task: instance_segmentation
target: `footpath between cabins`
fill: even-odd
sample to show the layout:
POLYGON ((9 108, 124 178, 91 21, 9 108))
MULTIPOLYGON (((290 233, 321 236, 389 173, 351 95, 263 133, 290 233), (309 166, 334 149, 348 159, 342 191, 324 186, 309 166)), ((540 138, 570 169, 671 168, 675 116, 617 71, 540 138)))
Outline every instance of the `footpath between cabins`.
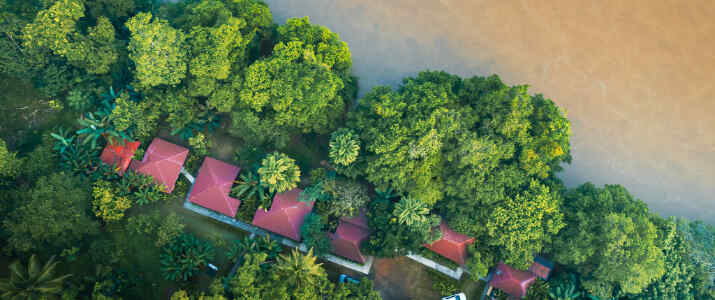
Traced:
MULTIPOLYGON (((203 207, 194 204, 189 201, 189 197, 195 180, 194 176, 189 173, 182 166, 181 173, 192 185, 187 194, 184 206, 186 209, 242 230, 251 233, 251 236, 268 236, 286 246, 296 248, 300 251, 305 252, 309 250, 303 243, 297 243, 289 239, 272 233, 260 228, 212 211, 203 207)), ((458 281, 465 272, 464 268, 459 267, 455 269, 451 269, 432 260, 416 254, 409 254, 407 257, 427 267, 439 272, 458 281)), ((331 254, 328 254, 321 257, 321 258, 330 262, 366 275, 369 275, 374 260, 374 256, 367 256, 365 264, 360 265, 356 263, 336 256, 331 254)))

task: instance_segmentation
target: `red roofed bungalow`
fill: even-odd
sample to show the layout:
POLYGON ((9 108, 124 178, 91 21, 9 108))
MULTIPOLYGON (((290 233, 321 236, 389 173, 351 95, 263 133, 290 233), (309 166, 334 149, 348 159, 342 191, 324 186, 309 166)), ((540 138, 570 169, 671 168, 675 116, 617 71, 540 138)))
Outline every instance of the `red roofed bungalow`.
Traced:
POLYGON ((215 211, 234 218, 241 202, 235 198, 229 197, 230 190, 234 180, 240 171, 239 167, 208 157, 206 157, 199 171, 189 196, 189 201, 215 211))
POLYGON ((475 239, 456 232, 449 228, 446 222, 443 219, 440 224, 440 230, 442 234, 442 238, 430 244, 424 244, 424 246, 433 251, 461 265, 464 265, 468 254, 467 251, 467 246, 474 243, 475 239))
POLYGON ((367 223, 367 218, 364 210, 361 210, 358 216, 350 218, 342 217, 335 233, 334 234, 330 234, 331 242, 334 248, 333 252, 338 255, 348 258, 359 263, 364 264, 366 260, 365 256, 360 252, 360 243, 367 238, 370 234, 367 223))
POLYGON ((536 280, 536 276, 532 272, 518 270, 500 262, 497 267, 489 284, 492 287, 500 289, 504 292, 512 297, 521 298, 525 296, 530 285, 536 280))
POLYGON ((297 200, 299 195, 302 190, 296 188, 280 194, 275 195, 269 212, 259 208, 255 213, 252 224, 267 230, 290 238, 296 241, 301 241, 301 227, 304 221, 305 216, 312 211, 314 202, 307 203, 301 202, 297 200))
POLYGON ((141 143, 137 141, 130 142, 126 140, 123 140, 123 145, 115 140, 111 139, 101 154, 100 158, 102 162, 108 165, 117 167, 119 175, 123 175, 126 170, 129 166, 133 156, 141 143))
POLYGON ((149 146, 142 161, 131 161, 130 168, 136 172, 152 176, 156 182, 165 185, 167 193, 171 193, 173 190, 181 169, 188 155, 189 149, 171 143, 159 138, 154 138, 152 142, 149 146))

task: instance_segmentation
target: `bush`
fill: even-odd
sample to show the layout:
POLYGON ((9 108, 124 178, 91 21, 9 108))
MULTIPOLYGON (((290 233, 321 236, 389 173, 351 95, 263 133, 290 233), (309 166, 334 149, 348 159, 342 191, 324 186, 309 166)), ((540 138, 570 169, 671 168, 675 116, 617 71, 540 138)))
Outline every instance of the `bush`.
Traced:
POLYGON ((324 229, 324 225, 320 216, 314 213, 310 213, 305 219, 301 229, 301 233, 303 241, 307 248, 312 248, 316 256, 322 256, 329 253, 334 249, 324 229))
POLYGON ((89 109, 92 105, 92 100, 91 95, 82 89, 74 89, 70 90, 66 98, 67 105, 72 109, 78 111, 85 111, 89 109))
POLYGON ((433 290, 438 291, 442 297, 451 295, 455 294, 459 292, 457 285, 459 283, 455 280, 443 274, 433 270, 427 268, 427 271, 430 277, 432 282, 432 286, 433 290))
POLYGON ((214 259, 215 255, 213 247, 210 243, 203 241, 188 233, 184 233, 179 236, 170 243, 164 246, 163 251, 160 256, 161 270, 165 279, 175 281, 179 280, 186 281, 197 274, 198 270, 203 266, 207 265, 210 260, 214 259))

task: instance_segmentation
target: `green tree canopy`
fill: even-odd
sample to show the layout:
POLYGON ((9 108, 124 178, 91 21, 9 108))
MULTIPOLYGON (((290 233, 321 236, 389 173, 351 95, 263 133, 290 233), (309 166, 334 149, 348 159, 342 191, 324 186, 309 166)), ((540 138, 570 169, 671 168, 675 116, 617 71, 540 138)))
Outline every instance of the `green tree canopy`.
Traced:
POLYGON ((9 151, 5 142, 3 139, 0 139, 0 177, 15 177, 20 173, 23 160, 17 157, 17 153, 9 151))
POLYGON ((173 86, 179 84, 186 75, 187 65, 186 58, 185 33, 170 26, 166 20, 156 18, 152 19, 152 13, 140 13, 127 21, 126 26, 131 31, 131 38, 128 46, 129 50, 129 56, 135 64, 136 69, 135 76, 137 80, 137 85, 142 88, 150 88, 161 85, 169 85, 173 86))
POLYGON ((85 237, 98 232, 98 223, 88 214, 91 198, 90 188, 81 178, 62 173, 55 173, 40 178, 30 192, 30 199, 10 214, 8 218, 3 221, 3 226, 10 235, 8 239, 8 245, 11 249, 23 252, 36 250, 49 251, 72 246, 85 237))
POLYGON ((338 50, 322 49, 328 45, 320 46, 322 42, 317 40, 312 31, 317 30, 330 40, 329 44, 337 43, 343 45, 340 51, 348 51, 347 46, 337 40, 337 35, 330 35, 328 29, 308 24, 306 19, 289 20, 287 24, 278 28, 279 40, 269 57, 256 61, 246 69, 242 86, 239 95, 239 102, 232 114, 232 133, 254 144, 273 142, 280 146, 285 145, 292 134, 301 133, 329 133, 342 118, 345 108, 344 89, 346 85, 343 73, 349 72, 349 65, 336 68, 338 62, 346 60, 330 53, 338 50), (311 30, 296 30, 297 23, 303 24, 298 27, 311 30))
POLYGON ((180 27, 188 33, 187 38, 191 56, 189 63, 189 71, 190 75, 188 84, 191 95, 196 96, 208 97, 208 106, 222 112, 230 112, 235 102, 237 93, 241 86, 244 68, 257 57, 257 49, 267 36, 272 26, 272 16, 267 6, 262 2, 251 0, 232 1, 220 0, 211 0, 192 3, 185 9, 190 12, 175 20, 180 27))
POLYGON ((607 185, 602 188, 597 188, 593 184, 587 183, 565 193, 564 218, 566 226, 558 235, 554 242, 553 250, 555 259, 561 263, 575 266, 584 277, 583 285, 589 293, 602 298, 612 297, 616 291, 633 294, 639 293, 652 282, 664 275, 664 260, 658 233, 645 204, 631 196, 626 189, 618 185, 607 185))
POLYGON ((88 35, 82 34, 78 27, 78 20, 85 16, 85 6, 80 0, 58 0, 50 7, 39 12, 33 23, 26 25, 23 32, 24 46, 30 48, 40 47, 51 50, 54 54, 65 58, 73 65, 84 68, 91 74, 104 74, 108 72, 112 64, 117 61, 119 55, 115 42, 115 28, 106 17, 97 17, 96 26, 87 29, 88 35))
MULTIPOLYGON (((387 87, 377 87, 360 100, 356 109, 349 115, 349 126, 357 132, 363 145, 358 163, 367 180, 380 189, 391 189, 423 201, 446 219, 454 230, 477 238, 481 249, 498 255, 480 255, 523 267, 531 261, 533 252, 539 252, 562 226, 559 191, 562 187, 553 174, 560 169, 559 163, 570 161, 569 147, 570 125, 564 114, 553 102, 539 95, 529 96, 526 86, 507 86, 496 76, 464 79, 442 72, 422 72, 418 76, 405 79, 397 91, 387 87)), ((497 261, 484 262, 490 265, 497 261)))

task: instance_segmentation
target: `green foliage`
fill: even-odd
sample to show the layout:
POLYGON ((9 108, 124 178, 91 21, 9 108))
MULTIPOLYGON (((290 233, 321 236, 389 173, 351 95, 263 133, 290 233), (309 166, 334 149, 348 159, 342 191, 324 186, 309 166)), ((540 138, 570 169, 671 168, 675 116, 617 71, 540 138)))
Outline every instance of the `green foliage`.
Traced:
POLYGON ((282 251, 283 250, 281 244, 270 238, 270 234, 266 236, 252 239, 247 237, 240 240, 235 240, 233 244, 230 247, 227 256, 232 260, 236 260, 248 254, 262 253, 266 254, 266 260, 271 261, 275 260, 282 251))
POLYGON ((243 263, 237 270, 233 277, 229 278, 229 285, 231 294, 238 299, 264 299, 260 296, 266 290, 265 283, 261 275, 262 271, 261 265, 265 262, 267 255, 264 253, 252 253, 243 255, 243 263))
POLYGON ((324 225, 320 216, 314 213, 310 213, 305 217, 303 225, 301 227, 301 235, 303 242, 306 246, 308 248, 313 250, 316 256, 322 256, 330 253, 333 249, 332 244, 324 229, 325 225, 324 225))
POLYGON ((360 147, 360 142, 358 137, 351 129, 341 128, 332 133, 329 145, 330 149, 329 155, 333 164, 345 166, 348 166, 355 162, 359 153, 360 147))
POLYGON ((212 146, 211 141, 203 133, 199 132, 188 140, 191 148, 194 152, 201 156, 205 156, 209 154, 209 150, 212 146))
POLYGON ((3 221, 3 227, 9 234, 7 246, 11 249, 22 252, 27 252, 37 250, 49 251, 71 247, 84 238, 97 232, 98 225, 87 212, 90 206, 91 192, 90 187, 78 177, 63 173, 55 173, 38 179, 36 184, 29 192, 29 200, 22 204, 3 221))
POLYGON ((186 59, 186 54, 184 43, 185 37, 184 33, 170 26, 167 21, 155 18, 152 21, 152 14, 143 12, 136 15, 127 21, 126 26, 131 31, 131 38, 128 46, 129 56, 135 64, 136 72, 137 86, 146 89, 161 85, 167 85, 176 86, 186 75, 187 66, 186 59))
POLYGON ((170 243, 164 246, 160 261, 161 263, 161 269, 165 279, 175 281, 186 281, 197 274, 200 267, 205 266, 208 262, 214 258, 215 254, 214 250, 211 244, 201 240, 188 233, 183 233, 170 243))
POLYGON ((428 223, 429 213, 429 209, 423 202, 416 198, 404 197, 395 205, 394 215, 400 223, 409 226, 416 226, 422 223, 428 223))
POLYGON ((429 214, 429 210, 424 203, 418 199, 409 197, 403 197, 395 206, 393 213, 399 224, 406 226, 415 232, 419 232, 424 237, 422 242, 431 243, 441 238, 441 230, 434 230, 434 228, 440 224, 440 218, 437 216, 429 214))
POLYGON ((382 299, 379 293, 376 291, 374 289, 372 280, 368 279, 367 277, 363 277, 358 284, 350 283, 338 283, 330 299, 343 300, 380 300, 382 299))
POLYGON ((302 18, 292 18, 287 20, 286 24, 278 27, 278 42, 287 44, 293 41, 299 41, 303 43, 306 50, 310 51, 308 55, 312 55, 315 63, 328 69, 338 74, 342 79, 349 75, 352 64, 351 56, 348 45, 344 42, 340 40, 339 36, 323 26, 310 24, 308 16, 302 18))
POLYGON ((415 252, 422 247, 422 244, 431 238, 431 231, 421 231, 420 228, 411 227, 401 224, 393 214, 395 210, 395 204, 389 201, 381 201, 377 200, 371 202, 367 211, 368 225, 373 230, 368 241, 363 242, 361 248, 366 254, 375 255, 381 257, 394 257, 408 254, 410 252, 415 252))
POLYGON ((560 194, 551 191, 548 187, 532 179, 528 189, 518 194, 513 198, 506 198, 502 205, 495 207, 486 226, 489 236, 500 237, 489 241, 489 245, 500 248, 503 254, 503 261, 518 268, 526 269, 532 263, 534 253, 538 253, 543 247, 551 242, 552 236, 555 236, 564 225, 560 211, 560 194))
POLYGON ((185 225, 179 216, 172 212, 163 219, 156 232, 157 239, 155 245, 158 247, 162 247, 167 244, 179 237, 179 236, 183 231, 185 225))
POLYGON ((119 132, 131 132, 134 137, 141 140, 145 140, 152 136, 156 133, 160 111, 148 101, 142 101, 138 103, 129 99, 129 94, 125 93, 114 99, 115 105, 108 118, 115 129, 119 132))
POLYGON ((92 99, 90 95, 84 90, 75 88, 75 89, 70 90, 66 98, 67 105, 72 109, 78 111, 84 111, 90 108, 92 104, 92 99))
POLYGON ((319 282, 327 276, 324 269, 321 267, 322 263, 316 263, 317 258, 313 253, 312 249, 305 254, 300 253, 297 249, 293 249, 289 255, 280 255, 275 266, 275 275, 283 280, 290 290, 297 291, 293 294, 296 298, 301 299, 299 296, 303 293, 309 293, 313 294, 319 282))
POLYGON ((272 194, 267 191, 266 185, 262 184, 257 174, 250 170, 248 170, 239 176, 239 180, 235 181, 236 185, 231 189, 231 196, 240 199, 258 200, 256 209, 261 209, 268 210, 272 203, 272 194))
POLYGON ((493 260, 488 257, 482 257, 490 254, 479 251, 476 247, 478 246, 474 243, 469 245, 468 252, 469 254, 464 266, 469 270, 472 279, 475 281, 479 280, 479 278, 487 276, 489 269, 490 265, 493 260))
POLYGON ((482 247, 482 264, 491 265, 496 261, 485 261, 486 258, 505 261, 522 266, 551 242, 553 235, 562 227, 558 193, 562 187, 552 174, 559 169, 559 164, 570 160, 568 139, 570 135, 569 122, 553 102, 538 95, 530 96, 525 86, 506 87, 497 76, 464 79, 442 72, 423 72, 413 78, 407 78, 395 92, 389 87, 376 87, 364 97, 349 117, 349 126, 358 132, 362 145, 358 163, 367 180, 380 189, 392 188, 397 192, 423 201, 450 222, 450 226, 456 231, 476 238, 482 247))
POLYGON ((55 296, 61 293, 63 288, 63 282, 72 275, 55 276, 55 269, 58 263, 54 261, 54 257, 50 258, 43 266, 35 254, 30 257, 27 267, 22 265, 21 261, 16 261, 9 265, 10 274, 10 278, 0 280, 0 297, 3 299, 13 300, 28 299, 36 299, 55 296))
POLYGON ((543 280, 537 278, 528 289, 526 294, 525 299, 530 300, 540 300, 549 299, 550 295, 550 283, 543 280))
POLYGON ((307 18, 303 19, 291 19, 278 29, 279 41, 273 49, 272 56, 256 61, 247 68, 243 76, 244 80, 239 92, 239 101, 232 113, 232 125, 231 132, 252 144, 261 144, 272 142, 279 146, 284 146, 294 133, 328 133, 343 116, 345 104, 342 94, 345 84, 342 76, 349 72, 350 64, 349 49, 335 34, 322 27, 309 24, 307 18))
POLYGON ((328 215, 338 218, 345 216, 348 217, 352 217, 357 216, 360 209, 365 207, 369 200, 367 188, 363 185, 356 181, 337 178, 327 179, 322 183, 322 188, 325 194, 330 195, 328 215))
POLYGON ((109 182, 103 181, 96 181, 93 187, 93 210, 96 216, 106 222, 119 221, 124 217, 124 212, 131 207, 131 201, 126 197, 116 195, 116 191, 112 188, 109 182))
POLYGON ((261 183, 268 187, 270 193, 282 193, 294 188, 295 188, 300 180, 300 171, 298 167, 295 163, 295 160, 282 153, 274 152, 274 153, 267 155, 262 161, 261 167, 258 169, 258 173, 261 183))
POLYGON ((637 294, 665 273, 663 252, 658 242, 658 234, 644 203, 633 198, 624 187, 616 185, 607 185, 602 188, 597 188, 589 182, 566 193, 564 204, 564 219, 567 225, 554 242, 554 253, 556 260, 561 263, 573 265, 584 275, 583 285, 589 293, 601 298, 612 297, 617 289, 625 293, 637 294))
POLYGON ((101 111, 94 113, 90 112, 78 119, 78 123, 83 127, 75 133, 78 135, 83 135, 82 143, 86 144, 91 142, 91 149, 97 148, 97 142, 100 137, 104 137, 108 140, 117 139, 131 139, 126 133, 115 128, 111 122, 110 115, 101 111))
POLYGON ((96 26, 87 29, 87 35, 83 35, 78 28, 78 20, 84 16, 84 6, 82 2, 77 0, 59 0, 47 9, 40 11, 34 21, 26 26, 23 31, 23 45, 28 48, 45 48, 51 50, 54 54, 64 57, 73 65, 84 68, 91 74, 104 74, 108 72, 111 65, 118 59, 118 52, 115 46, 115 31, 113 26, 106 17, 97 17, 96 26))
POLYGON ((457 287, 457 281, 439 272, 432 270, 427 270, 432 283, 432 289, 436 291, 443 297, 449 296, 457 293, 460 291, 457 287))
POLYGON ((574 274, 570 274, 570 280, 563 280, 558 282, 558 284, 553 284, 556 282, 552 282, 549 293, 549 297, 554 300, 575 300, 580 298, 581 294, 576 288, 576 279, 574 274))
POLYGON ((21 167, 23 163, 23 159, 17 157, 17 153, 9 151, 4 140, 0 138, 0 177, 16 177, 21 171, 21 167))

